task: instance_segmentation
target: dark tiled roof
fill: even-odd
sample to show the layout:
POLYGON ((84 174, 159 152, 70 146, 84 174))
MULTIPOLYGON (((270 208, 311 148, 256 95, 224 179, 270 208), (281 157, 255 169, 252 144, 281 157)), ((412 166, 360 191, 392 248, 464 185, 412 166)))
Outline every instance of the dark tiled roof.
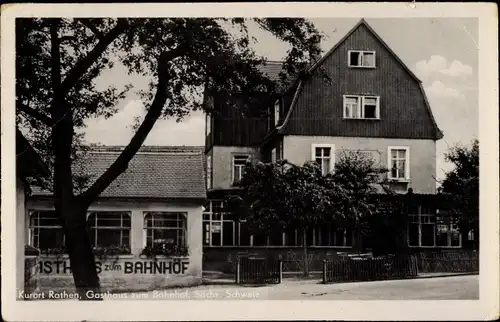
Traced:
POLYGON ((280 79, 280 72, 284 71, 283 64, 283 62, 273 61, 268 61, 263 64, 257 66, 257 69, 263 74, 273 81, 279 81, 280 79))
MULTIPOLYGON (((129 164, 128 169, 115 180, 111 184, 99 197, 123 198, 200 199, 206 198, 206 193, 204 175, 204 164, 203 147, 166 147, 154 146, 152 147, 143 147, 132 159, 129 164)), ((74 167, 74 172, 89 175, 91 183, 107 169, 118 156, 123 147, 97 147, 86 153, 74 167)), ((38 191, 40 195, 45 193, 38 191)))
MULTIPOLYGON (((196 153, 204 151, 204 146, 142 146, 139 150, 139 152, 180 152, 184 153, 185 152, 192 152, 196 153)), ((99 146, 91 148, 94 151, 115 152, 119 152, 123 150, 124 146, 99 146)))
POLYGON ((297 74, 292 75, 287 72, 286 71, 283 65, 284 62, 280 61, 267 61, 263 64, 256 67, 263 74, 267 76, 270 80, 279 84, 278 90, 282 93, 292 90, 292 91, 296 88, 298 79, 297 75, 300 70, 304 70, 312 65, 309 63, 300 63, 296 66, 298 67, 297 74), (287 77, 283 84, 281 81, 280 73, 283 71, 287 77))

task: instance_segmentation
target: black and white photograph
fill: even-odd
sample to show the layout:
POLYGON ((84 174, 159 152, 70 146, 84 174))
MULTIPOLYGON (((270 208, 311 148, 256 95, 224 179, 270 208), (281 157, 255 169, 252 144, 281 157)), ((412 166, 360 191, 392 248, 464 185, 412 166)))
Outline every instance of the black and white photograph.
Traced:
POLYGON ((106 311, 111 319, 219 319, 418 319, 489 319, 498 317, 498 200, 498 45, 496 5, 490 4, 341 3, 203 4, 10 5, 2 8, 2 307, 9 320, 102 320, 106 311))

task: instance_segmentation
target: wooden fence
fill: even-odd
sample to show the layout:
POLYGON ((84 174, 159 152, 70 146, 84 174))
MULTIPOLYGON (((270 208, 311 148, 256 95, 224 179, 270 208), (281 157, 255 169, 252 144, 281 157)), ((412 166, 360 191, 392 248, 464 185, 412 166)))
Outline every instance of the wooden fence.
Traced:
POLYGON ((420 255, 420 262, 419 264, 421 272, 430 273, 454 273, 477 272, 479 271, 479 252, 453 251, 448 252, 439 252, 428 254, 424 253, 420 255))
POLYGON ((238 259, 235 279, 237 284, 255 284, 259 285, 266 284, 279 284, 282 280, 282 260, 264 258, 246 257, 242 257, 238 259))
POLYGON ((331 261, 324 261, 323 266, 323 283, 362 281, 369 281, 393 279, 413 278, 417 276, 418 272, 417 257, 413 256, 395 257, 365 258, 342 258, 331 261))

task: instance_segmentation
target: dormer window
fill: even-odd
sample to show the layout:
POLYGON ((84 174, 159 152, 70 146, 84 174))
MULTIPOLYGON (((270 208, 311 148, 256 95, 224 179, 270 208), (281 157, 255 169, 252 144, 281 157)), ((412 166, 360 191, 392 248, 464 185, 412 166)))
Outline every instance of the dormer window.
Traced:
POLYGON ((280 99, 277 99, 274 104, 274 120, 275 126, 277 126, 279 122, 280 118, 280 99))
POLYGON ((344 95, 344 119, 371 119, 376 120, 380 118, 380 103, 379 105, 380 98, 377 96, 371 96, 349 95, 344 95))
POLYGON ((373 68, 376 66, 375 61, 375 51, 366 51, 350 50, 348 53, 348 66, 350 67, 361 68, 373 68))

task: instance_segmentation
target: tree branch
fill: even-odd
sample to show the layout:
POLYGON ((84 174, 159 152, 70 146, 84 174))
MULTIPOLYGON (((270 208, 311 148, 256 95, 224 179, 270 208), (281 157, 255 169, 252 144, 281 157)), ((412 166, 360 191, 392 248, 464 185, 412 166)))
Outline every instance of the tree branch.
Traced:
POLYGON ((80 24, 81 23, 93 32, 98 39, 100 39, 104 38, 104 36, 102 32, 98 30, 96 26, 89 21, 85 19, 79 20, 80 24))
POLYGON ((128 25, 127 19, 118 19, 117 25, 110 31, 106 34, 102 36, 96 46, 83 58, 77 62, 69 72, 59 88, 55 89, 57 92, 56 97, 64 97, 69 91, 79 80, 95 62, 108 47, 120 34, 124 32, 128 25))
POLYGON ((51 43, 51 76, 52 88, 55 92, 58 87, 60 86, 61 82, 61 74, 60 65, 61 67, 60 58, 60 39, 58 35, 58 31, 60 19, 54 19, 50 25, 51 43))
POLYGON ((26 105, 19 102, 16 102, 16 109, 21 112, 40 121, 46 125, 49 126, 53 126, 55 122, 54 122, 52 118, 34 109, 33 109, 26 105))
POLYGON ((131 140, 111 166, 98 178, 91 187, 77 197, 85 205, 89 205, 94 200, 121 174, 127 170, 129 163, 142 145, 156 122, 161 115, 162 111, 167 99, 167 86, 169 79, 167 71, 167 64, 179 53, 175 50, 171 52, 161 54, 158 63, 158 82, 156 94, 144 120, 131 140))

